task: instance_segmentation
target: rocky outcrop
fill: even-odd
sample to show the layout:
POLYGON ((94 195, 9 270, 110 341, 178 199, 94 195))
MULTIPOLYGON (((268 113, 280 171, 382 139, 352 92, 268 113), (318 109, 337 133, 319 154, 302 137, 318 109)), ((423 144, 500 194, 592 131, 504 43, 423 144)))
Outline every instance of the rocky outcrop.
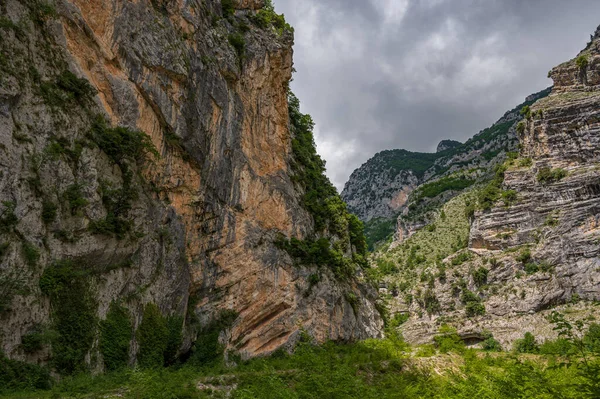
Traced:
MULTIPOLYGON (((490 333, 508 347, 526 331, 534 333, 539 341, 557 338, 547 317, 554 311, 566 312, 570 320, 589 320, 597 314, 594 303, 600 299, 600 231, 599 227, 600 215, 600 89, 600 38, 597 33, 590 44, 574 59, 550 70, 555 85, 550 94, 523 109, 524 120, 516 126, 521 149, 519 158, 506 162, 503 182, 482 188, 476 192, 481 210, 474 212, 470 231, 468 248, 441 259, 435 269, 432 265, 419 266, 416 272, 422 274, 421 282, 413 282, 411 293, 419 293, 415 302, 399 299, 395 301, 396 311, 410 312, 412 316, 403 328, 404 335, 410 342, 426 342, 432 339, 441 323, 450 322, 465 339, 473 343, 481 342, 490 333), (489 207, 481 206, 485 199, 494 201, 489 207)), ((445 223, 439 218, 435 222, 438 229, 445 223)))
POLYGON ((233 14, 225 16, 220 1, 104 1, 60 0, 41 8, 39 1, 0 1, 3 15, 0 68, 0 199, 5 202, 1 210, 0 251, 1 278, 14 283, 17 288, 3 291, 1 349, 10 357, 35 361, 48 360, 48 348, 28 355, 20 346, 22 336, 35 327, 50 324, 51 304, 39 287, 38 280, 53 263, 67 259, 92 272, 89 280, 101 320, 113 300, 123 302, 138 326, 145 303, 157 303, 163 314, 187 317, 184 349, 189 347, 197 331, 188 325, 191 318, 205 325, 225 310, 235 312, 236 319, 221 339, 228 349, 252 357, 293 344, 303 329, 319 341, 360 339, 380 335, 381 320, 373 305, 374 293, 355 280, 341 284, 326 270, 317 286, 307 281, 316 268, 295 266, 289 255, 274 244, 278 235, 303 238, 314 234, 312 215, 303 208, 301 189, 291 181, 291 147, 287 95, 292 69, 292 32, 284 26, 270 26, 255 17, 263 1, 235 1, 233 14), (114 145, 127 145, 121 137, 137 130, 148 135, 159 156, 124 151, 116 155, 114 145), (107 121, 103 129, 97 114, 107 121), (356 300, 348 303, 349 291, 356 300))
POLYGON ((437 153, 445 151, 451 149, 456 148, 462 145, 462 143, 458 141, 452 140, 442 140, 438 145, 436 151, 437 153))

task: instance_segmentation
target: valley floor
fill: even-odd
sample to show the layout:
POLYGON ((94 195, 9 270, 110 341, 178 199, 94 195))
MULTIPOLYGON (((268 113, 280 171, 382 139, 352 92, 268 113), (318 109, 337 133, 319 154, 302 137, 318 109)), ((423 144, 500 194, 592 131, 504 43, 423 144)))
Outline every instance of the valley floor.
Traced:
POLYGON ((277 353, 270 358, 256 359, 228 367, 221 361, 209 366, 184 366, 152 370, 128 370, 95 377, 84 375, 65 379, 48 390, 12 392, 5 391, 1 398, 136 398, 140 399, 213 398, 271 399, 306 398, 470 398, 597 398, 600 387, 599 363, 585 358, 570 349, 568 345, 556 345, 552 347, 558 354, 527 354, 512 352, 486 352, 475 349, 468 349, 450 336, 433 346, 411 347, 399 339, 371 340, 351 345, 328 344, 318 347, 306 343, 299 345, 294 354, 277 353))

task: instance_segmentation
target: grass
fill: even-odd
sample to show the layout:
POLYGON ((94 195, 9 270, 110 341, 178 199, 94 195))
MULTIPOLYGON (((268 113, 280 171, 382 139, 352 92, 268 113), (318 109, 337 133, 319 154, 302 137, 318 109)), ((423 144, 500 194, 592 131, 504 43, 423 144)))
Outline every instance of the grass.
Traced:
POLYGON ((86 374, 65 378, 49 390, 5 391, 3 398, 159 398, 221 398, 230 397, 239 399, 336 398, 432 398, 436 399, 483 398, 592 398, 586 386, 587 381, 575 356, 569 361, 549 355, 523 355, 505 352, 492 354, 472 349, 465 349, 463 344, 457 341, 451 329, 442 331, 434 346, 430 345, 422 349, 409 347, 399 339, 371 340, 349 345, 329 343, 316 347, 305 341, 297 346, 293 355, 279 351, 270 357, 238 362, 237 365, 227 367, 222 360, 207 367, 183 366, 143 370, 127 369, 105 375, 93 376, 86 374))

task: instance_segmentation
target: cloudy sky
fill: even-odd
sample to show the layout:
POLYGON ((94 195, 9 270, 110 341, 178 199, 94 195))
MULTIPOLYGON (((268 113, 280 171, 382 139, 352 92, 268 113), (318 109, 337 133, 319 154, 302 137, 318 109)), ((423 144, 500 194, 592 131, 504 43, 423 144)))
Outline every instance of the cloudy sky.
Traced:
POLYGON ((352 171, 380 150, 400 148, 416 151, 434 151, 439 141, 446 138, 463 141, 488 126, 530 94, 551 85, 546 73, 554 66, 573 57, 583 48, 600 21, 600 0, 274 0, 275 6, 295 28, 295 75, 292 87, 302 103, 302 111, 311 114, 317 125, 315 131, 318 151, 327 161, 328 175, 340 190, 352 171))

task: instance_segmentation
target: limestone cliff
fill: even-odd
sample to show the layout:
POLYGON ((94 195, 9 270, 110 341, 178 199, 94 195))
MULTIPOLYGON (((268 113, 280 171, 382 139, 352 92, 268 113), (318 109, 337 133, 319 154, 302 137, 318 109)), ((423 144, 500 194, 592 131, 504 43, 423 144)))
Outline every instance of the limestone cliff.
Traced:
MULTIPOLYGON (((339 282, 328 268, 301 266, 276 244, 278 236, 309 238, 316 234, 313 217, 303 204, 303 187, 292 180, 294 158, 288 108, 288 84, 291 78, 293 32, 287 24, 260 0, 212 1, 151 0, 113 1, 58 0, 54 2, 1 0, 0 74, 0 208, 1 348, 9 357, 44 362, 51 358, 52 344, 45 344, 33 352, 23 350, 22 338, 37 329, 51 329, 60 293, 52 284, 68 262, 77 270, 68 282, 78 281, 83 274, 95 317, 103 320, 112 302, 124 304, 137 329, 146 303, 156 303, 164 315, 185 317, 183 351, 191 347, 198 331, 227 310, 236 316, 219 338, 228 349, 251 357, 293 344, 303 329, 319 341, 360 339, 380 335, 381 320, 373 305, 374 293, 355 278, 339 282)), ((86 364, 101 369, 97 337, 84 350, 86 364)), ((130 350, 133 360, 137 346, 134 333, 130 350)), ((337 239, 326 230, 318 235, 337 239)), ((352 256, 353 248, 347 248, 344 256, 352 256)))
POLYGON ((516 124, 522 118, 520 111, 522 107, 548 95, 549 88, 530 96, 521 104, 504 114, 498 121, 488 128, 483 130, 464 143, 451 140, 443 140, 438 145, 436 153, 417 153, 404 150, 389 150, 378 153, 352 173, 341 194, 342 198, 348 203, 349 209, 365 222, 367 238, 371 245, 387 238, 395 231, 394 241, 399 243, 409 237, 432 220, 440 206, 474 184, 489 180, 495 166, 502 163, 510 153, 514 153, 517 149, 516 124))
POLYGON ((521 109, 524 119, 515 126, 521 147, 519 156, 504 163, 490 183, 476 188, 447 203, 429 226, 402 246, 378 257, 379 265, 391 269, 387 262, 396 262, 399 271, 383 278, 392 294, 394 311, 411 314, 402 328, 406 338, 413 342, 427 342, 436 334, 441 323, 451 323, 468 343, 477 344, 491 334, 507 348, 526 331, 532 332, 539 341, 557 337, 547 317, 554 310, 566 311, 572 320, 597 317, 597 309, 594 303, 600 299, 600 231, 597 224, 600 219, 599 126, 600 100, 600 29, 585 49, 574 59, 551 70, 549 76, 555 81, 551 94, 521 109))

